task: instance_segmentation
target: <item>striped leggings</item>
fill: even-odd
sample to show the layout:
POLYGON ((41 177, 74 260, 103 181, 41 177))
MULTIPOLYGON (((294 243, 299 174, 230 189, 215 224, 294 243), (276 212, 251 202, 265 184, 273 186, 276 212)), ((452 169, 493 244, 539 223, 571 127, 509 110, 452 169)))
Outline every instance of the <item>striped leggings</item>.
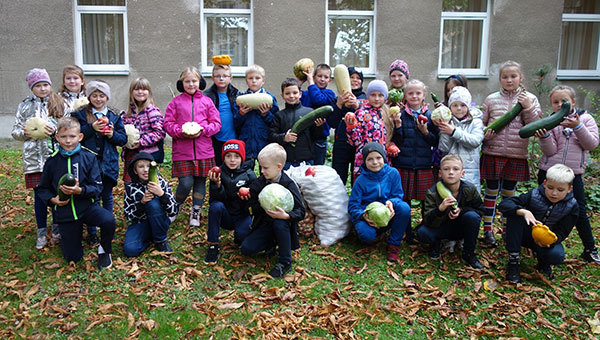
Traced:
MULTIPOLYGON (((492 231, 492 225, 495 217, 497 200, 499 189, 503 201, 506 197, 511 197, 514 195, 517 183, 516 181, 511 181, 503 179, 499 180, 486 180, 486 185, 484 197, 484 214, 483 218, 484 224, 484 232, 488 231, 492 231)), ((503 216, 502 220, 503 234, 506 230, 506 218, 503 216)))

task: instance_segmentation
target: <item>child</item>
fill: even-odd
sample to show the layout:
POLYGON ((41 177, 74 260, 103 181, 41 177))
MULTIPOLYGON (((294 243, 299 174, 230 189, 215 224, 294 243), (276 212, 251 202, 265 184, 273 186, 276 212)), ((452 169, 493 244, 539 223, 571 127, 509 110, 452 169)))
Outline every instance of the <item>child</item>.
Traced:
POLYGON ((276 113, 270 128, 269 140, 277 143, 283 146, 286 150, 287 158, 284 168, 285 171, 291 166, 297 166, 302 162, 309 164, 314 164, 316 155, 314 141, 323 137, 323 130, 321 127, 325 121, 324 119, 316 119, 313 126, 302 131, 299 135, 290 131, 295 122, 312 111, 310 108, 303 106, 300 102, 302 95, 300 91, 300 83, 294 78, 288 78, 283 81, 281 86, 282 94, 285 104, 285 108, 276 113))
POLYGON ((206 82, 195 67, 188 67, 181 74, 178 83, 178 87, 183 90, 181 95, 174 98, 167 106, 164 121, 164 129, 173 139, 172 151, 173 155, 172 177, 177 177, 179 181, 175 196, 179 209, 183 204, 193 187, 193 204, 190 216, 190 226, 199 227, 201 208, 204 200, 206 177, 210 169, 215 166, 211 137, 219 131, 221 127, 219 113, 210 99, 202 94, 206 82), (202 129, 197 134, 189 135, 182 131, 182 125, 187 122, 197 122, 202 129))
POLYGON ((239 94, 239 90, 231 84, 232 77, 231 73, 231 69, 229 65, 216 64, 213 66, 212 75, 213 85, 203 93, 203 94, 211 99, 218 110, 220 115, 221 125, 220 131, 212 137, 213 148, 215 153, 215 161, 218 167, 222 164, 222 156, 218 154, 222 149, 224 142, 236 138, 236 134, 234 124, 234 117, 238 108, 234 103, 236 98, 239 94))
POLYGON ((65 114, 69 115, 79 110, 76 106, 78 99, 85 98, 85 85, 84 72, 82 68, 76 65, 71 64, 64 67, 63 72, 63 83, 60 90, 60 94, 64 101, 65 105, 65 114))
POLYGON ((235 109, 234 114, 234 123, 238 138, 244 141, 246 145, 246 156, 248 160, 254 162, 259 152, 267 143, 269 136, 269 127, 274 118, 274 114, 279 110, 275 96, 274 96, 263 88, 265 81, 265 71, 260 65, 251 65, 246 71, 245 78, 248 89, 244 94, 255 93, 257 92, 270 94, 274 100, 272 105, 263 104, 257 109, 253 110, 249 107, 243 105, 235 109))
POLYGON ((83 256, 82 238, 83 224, 96 225, 101 229, 101 238, 98 250, 98 269, 106 269, 112 266, 112 242, 116 226, 113 214, 106 209, 99 206, 97 199, 103 189, 101 180, 100 167, 94 154, 83 148, 80 143, 83 138, 78 120, 71 117, 63 117, 58 122, 56 138, 61 148, 45 164, 40 183, 36 189, 36 193, 46 206, 50 205, 54 212, 55 221, 58 225, 61 237, 61 248, 63 256, 67 262, 78 262, 83 256), (62 202, 57 192, 59 181, 64 174, 72 174, 77 179, 74 186, 60 185, 59 189, 70 198, 62 202))
POLYGON ((250 231, 250 226, 252 219, 248 211, 248 196, 243 194, 243 190, 249 190, 248 188, 256 178, 253 168, 253 163, 245 162, 245 142, 234 139, 224 142, 222 150, 222 158, 221 173, 209 172, 210 186, 209 198, 210 200, 207 236, 209 245, 204 262, 208 264, 216 264, 220 253, 219 239, 220 229, 234 230, 234 241, 236 245, 240 245, 250 231), (240 188, 244 188, 240 193, 240 188))
POLYGON ((423 217, 423 225, 417 230, 417 237, 421 242, 430 244, 429 256, 433 259, 438 259, 440 255, 441 240, 446 239, 456 240, 464 238, 462 262, 475 269, 484 268, 475 254, 477 238, 483 212, 483 204, 480 193, 472 183, 461 179, 465 174, 461 157, 455 154, 448 154, 442 158, 440 172, 441 181, 452 194, 442 199, 435 184, 427 191, 425 199, 425 213, 423 217), (453 209, 455 203, 457 207, 453 209))
MULTIPOLYGON (((501 90, 489 95, 483 103, 483 125, 487 126, 511 109, 518 102, 524 107, 518 117, 497 133, 490 129, 485 133, 482 149, 481 166, 481 176, 486 182, 484 201, 485 212, 484 217, 484 243, 493 247, 498 246, 493 234, 492 225, 495 216, 496 202, 499 190, 503 199, 513 196, 516 188, 517 182, 529 180, 529 169, 527 161, 528 153, 528 139, 519 138, 518 132, 522 126, 541 118, 541 108, 536 96, 529 92, 525 92, 522 86, 523 76, 520 64, 513 61, 507 61, 500 66, 499 75, 501 90)), ((505 221, 503 217, 503 232, 505 228, 505 221)))
POLYGON ((536 268, 550 280, 552 273, 551 265, 563 263, 565 253, 561 242, 568 236, 578 219, 579 208, 576 200, 573 196, 572 189, 574 174, 570 168, 562 164, 556 164, 548 169, 545 180, 539 187, 517 197, 510 197, 502 201, 498 207, 503 216, 507 216, 506 243, 506 248, 509 254, 509 258, 506 273, 506 279, 513 282, 521 282, 519 253, 522 246, 530 248, 534 251, 538 260, 536 268), (557 241, 551 245, 543 246, 536 242, 532 237, 532 226, 538 224, 544 224, 557 235, 557 241))
POLYGON ((124 213, 130 224, 127 229, 124 242, 123 253, 129 257, 136 257, 153 243, 159 252, 168 252, 172 251, 167 239, 167 235, 170 223, 170 217, 177 216, 177 207, 175 199, 168 182, 158 173, 158 183, 149 181, 149 172, 151 164, 154 160, 151 154, 142 151, 138 153, 130 163, 127 169, 131 182, 125 186, 124 213))
POLYGON ((582 175, 585 171, 589 151, 597 147, 599 142, 598 127, 593 117, 584 110, 575 109, 576 100, 574 89, 568 86, 560 85, 553 88, 550 93, 550 99, 554 113, 559 110, 564 99, 570 102, 572 111, 563 121, 560 125, 548 132, 541 130, 537 133, 543 154, 538 167, 538 185, 546 179, 546 171, 554 164, 561 163, 570 167, 574 172, 573 194, 579 205, 579 213, 576 228, 584 246, 584 251, 580 257, 589 262, 600 263, 600 258, 595 243, 587 211, 582 175))
POLYGON ((461 158, 461 165, 465 172, 464 179, 472 184, 476 187, 478 192, 481 192, 480 183, 480 149, 483 138, 483 124, 480 118, 474 118, 470 111, 471 95, 469 91, 464 87, 460 86, 453 87, 448 103, 453 116, 449 123, 433 121, 439 128, 440 132, 440 136, 438 148, 444 153, 449 154, 458 154, 461 158))
POLYGON ((250 256, 266 250, 269 254, 277 246, 279 257, 278 262, 268 273, 274 278, 283 278, 292 268, 291 250, 299 248, 297 228, 297 223, 304 218, 305 210, 298 187, 282 170, 286 160, 285 148, 276 143, 270 143, 258 153, 258 160, 261 170, 261 176, 250 185, 249 209, 253 217, 251 231, 241 244, 241 252, 245 255, 250 256), (258 194, 270 183, 278 183, 289 190, 293 196, 294 204, 293 209, 288 213, 279 207, 275 210, 265 210, 259 205, 258 194))
POLYGON ((349 118, 344 118, 346 125, 346 132, 349 143, 355 147, 354 172, 355 177, 359 175, 362 165, 364 161, 363 156, 362 149, 368 142, 377 142, 385 146, 391 135, 393 124, 389 116, 389 109, 385 102, 388 96, 388 91, 385 82, 379 80, 375 80, 369 83, 367 90, 367 94, 368 102, 364 102, 356 112, 356 121, 349 118))
POLYGON ((399 248, 406 229, 410 222, 410 206, 403 199, 403 193, 400 176, 397 170, 386 164, 386 151, 382 144, 375 142, 370 142, 362 148, 364 162, 361 173, 354 184, 348 203, 348 212, 351 216, 353 224, 361 241, 366 244, 373 243, 378 236, 389 230, 390 234, 387 243, 387 261, 397 262, 399 257, 399 248), (385 204, 390 211, 392 217, 387 226, 378 228, 366 215, 365 209, 371 202, 379 202, 385 204))
MULTIPOLYGON (((63 113, 62 99, 52 92, 50 77, 45 69, 34 68, 28 71, 26 78, 27 83, 32 94, 27 97, 17 106, 15 123, 11 135, 16 140, 23 141, 23 163, 26 189, 35 188, 40 181, 44 165, 49 156, 54 145, 48 138, 38 139, 33 139, 24 128, 26 122, 29 118, 38 117, 47 121, 44 132, 47 137, 54 135, 56 128, 54 121, 55 117, 61 117, 63 113)), ((34 194, 34 210, 37 227, 36 249, 42 249, 47 243, 47 207, 41 199, 34 194)), ((52 242, 58 242, 60 234, 57 229, 52 231, 52 242)))
POLYGON ((410 77, 408 65, 404 60, 397 59, 392 62, 389 68, 389 77, 391 82, 390 89, 397 89, 403 91, 405 88, 406 83, 410 77))
MULTIPOLYGON (((123 148, 124 169, 129 169, 131 161, 139 152, 143 152, 150 153, 156 162, 161 163, 164 159, 164 155, 163 144, 165 136, 165 132, 163 128, 163 116, 159 108, 155 105, 149 81, 147 79, 138 77, 130 83, 129 92, 129 107, 127 111, 123 113, 121 117, 124 124, 132 124, 139 131, 140 139, 128 148, 123 148)), ((128 171, 124 171, 123 176, 125 184, 132 183, 128 171)))
MULTIPOLYGON (((112 214, 113 212, 113 195, 112 190, 117 184, 119 173, 119 153, 116 147, 125 145, 127 141, 127 136, 120 116, 116 114, 108 108, 107 103, 111 96, 110 87, 106 82, 99 80, 92 80, 86 86, 86 95, 90 103, 75 114, 79 121, 84 138, 82 145, 96 154, 100 168, 102 187, 100 198, 102 201, 102 206, 112 214)), ((97 244, 96 229, 94 225, 88 225, 88 244, 97 244)))

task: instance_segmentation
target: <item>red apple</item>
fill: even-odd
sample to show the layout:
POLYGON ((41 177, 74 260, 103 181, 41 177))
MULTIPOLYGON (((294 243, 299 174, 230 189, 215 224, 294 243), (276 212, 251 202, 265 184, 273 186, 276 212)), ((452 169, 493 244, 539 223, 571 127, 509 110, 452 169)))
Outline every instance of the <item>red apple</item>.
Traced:
POLYGON ((108 124, 103 128, 102 128, 100 132, 102 135, 106 135, 108 133, 112 130, 111 126, 108 124))
POLYGON ((217 175, 221 173, 221 168, 217 166, 214 167, 209 170, 213 173, 217 175))
POLYGON ((425 115, 419 114, 417 118, 420 123, 426 123, 428 122, 428 118, 425 115))
POLYGON ((240 187, 239 191, 238 192, 238 196, 241 198, 249 197, 250 195, 250 189, 246 187, 240 187))
POLYGON ((99 118, 98 119, 98 120, 100 123, 107 124, 109 123, 109 121, 108 117, 104 116, 103 116, 99 118))
POLYGON ((311 166, 307 168, 305 172, 305 176, 312 176, 314 177, 316 173, 316 168, 313 166, 311 166))
POLYGON ((344 119, 347 123, 349 119, 351 121, 354 123, 350 124, 346 123, 347 127, 351 129, 357 126, 357 122, 355 114, 351 112, 349 112, 345 115, 344 119))
POLYGON ((395 155, 399 153, 400 151, 400 150, 396 145, 392 144, 387 147, 387 153, 389 153, 391 155, 395 155))

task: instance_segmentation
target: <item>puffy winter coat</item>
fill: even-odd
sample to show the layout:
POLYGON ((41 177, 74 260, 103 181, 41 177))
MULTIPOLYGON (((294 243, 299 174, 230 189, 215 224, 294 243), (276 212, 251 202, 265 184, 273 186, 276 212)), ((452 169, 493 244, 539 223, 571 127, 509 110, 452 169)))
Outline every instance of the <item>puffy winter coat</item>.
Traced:
POLYGON ((249 187, 252 182, 257 178, 253 170, 254 164, 250 162, 242 163, 240 169, 230 169, 224 163, 219 167, 222 169, 221 176, 221 184, 218 188, 214 182, 210 181, 210 193, 209 198, 211 203, 215 201, 219 201, 223 203, 230 214, 238 216, 241 215, 248 215, 248 200, 243 200, 238 196, 238 192, 241 187, 249 187))
POLYGON ((423 113, 428 119, 427 127, 429 132, 426 137, 417 127, 417 116, 412 113, 407 113, 405 108, 401 112, 402 126, 395 129, 391 140, 400 148, 400 152, 396 157, 392 157, 392 165, 397 168, 412 169, 426 169, 432 167, 432 147, 438 146, 439 136, 439 128, 433 124, 431 117, 431 112, 428 110, 423 113))
MULTIPOLYGON (((244 141, 246 145, 246 158, 257 158, 259 152, 267 143, 269 136, 269 127, 273 120, 275 113, 279 111, 279 108, 275 96, 274 96, 263 88, 258 91, 260 93, 268 93, 273 99, 273 107, 263 116, 258 109, 252 110, 243 115, 239 114, 239 107, 235 103, 234 120, 234 124, 238 138, 244 141)), ((244 94, 254 93, 251 90, 247 90, 244 94)))

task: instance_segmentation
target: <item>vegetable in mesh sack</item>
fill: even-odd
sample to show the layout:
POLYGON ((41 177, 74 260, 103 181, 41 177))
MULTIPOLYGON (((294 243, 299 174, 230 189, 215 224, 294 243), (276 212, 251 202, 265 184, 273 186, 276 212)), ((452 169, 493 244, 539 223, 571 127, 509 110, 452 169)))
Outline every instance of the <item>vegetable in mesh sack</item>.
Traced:
POLYGON ((275 210, 277 206, 283 209, 284 211, 289 212, 293 209, 294 205, 294 200, 292 195, 290 191, 286 188, 281 185, 276 183, 272 183, 264 187, 257 197, 261 206, 265 211, 270 210, 275 210))
POLYGON ((365 212, 368 218, 375 223, 377 227, 383 227, 387 226, 391 218, 391 213, 389 209, 383 204, 379 202, 372 202, 365 208, 365 212))

